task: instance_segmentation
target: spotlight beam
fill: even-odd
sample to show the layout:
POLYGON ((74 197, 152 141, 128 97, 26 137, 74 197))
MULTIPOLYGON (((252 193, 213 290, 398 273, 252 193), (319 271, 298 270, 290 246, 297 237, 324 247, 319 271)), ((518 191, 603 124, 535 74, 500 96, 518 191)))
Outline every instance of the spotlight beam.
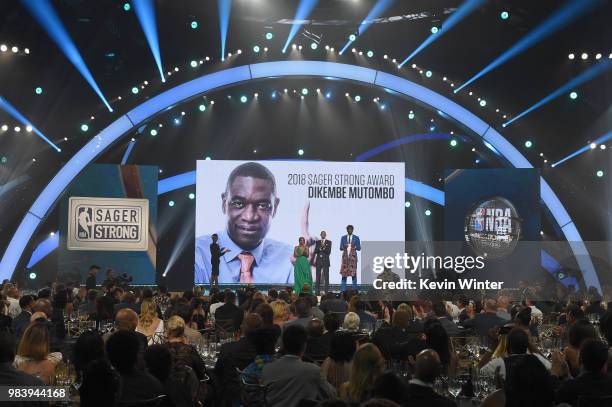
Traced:
POLYGON ((444 22, 438 32, 430 34, 428 38, 420 45, 407 57, 399 64, 400 68, 427 47, 447 32, 470 14, 476 9, 484 4, 486 0, 467 0, 444 22))
POLYGON ((225 61, 225 56, 226 42, 229 23, 229 19, 231 11, 232 4, 232 0, 217 0, 220 26, 221 48, 221 61, 225 61))
MULTIPOLYGON (((377 2, 372 8, 368 14, 360 24, 358 31, 359 37, 370 27, 373 22, 373 20, 377 18, 385 12, 387 8, 391 6, 395 0, 377 0, 377 2)), ((339 53, 341 55, 345 52, 348 47, 354 42, 349 39, 339 53)))
POLYGON ((571 90, 592 79, 602 73, 612 68, 612 60, 607 59, 591 67, 556 90, 548 95, 507 122, 502 124, 502 127, 506 127, 510 124, 522 117, 553 100, 563 94, 571 90))
POLYGON ((79 72, 103 102, 109 111, 113 113, 113 110, 100 89, 84 61, 76 46, 69 35, 52 5, 49 0, 22 0, 23 5, 38 22, 79 72))
POLYGON ((286 53, 287 48, 299 30, 302 25, 304 21, 310 14, 319 1, 320 0, 301 0, 296 11, 290 31, 288 37, 284 46, 281 53, 286 53))
POLYGON ((604 3, 599 0, 588 1, 580 0, 573 0, 567 2, 562 8, 558 10, 541 24, 531 31, 501 55, 479 72, 463 84, 453 91, 457 93, 464 88, 519 54, 548 37, 575 20, 594 9, 597 6, 604 3))
POLYGON ((25 126, 31 126, 33 131, 42 139, 54 148, 57 152, 61 152, 60 148, 48 138, 39 130, 22 114, 11 104, 7 101, 4 97, 0 96, 0 109, 5 111, 14 118, 20 122, 25 126))
POLYGON ((153 0, 133 0, 134 11, 140 23, 142 29, 144 33, 158 69, 162 82, 165 82, 158 38, 156 18, 155 7, 153 0))
MULTIPOLYGON (((583 147, 556 162, 551 165, 553 167, 557 167, 563 163, 577 156, 586 152, 591 149, 590 144, 583 147)), ((610 131, 592 142, 598 145, 604 143, 612 139, 612 131, 610 131)))

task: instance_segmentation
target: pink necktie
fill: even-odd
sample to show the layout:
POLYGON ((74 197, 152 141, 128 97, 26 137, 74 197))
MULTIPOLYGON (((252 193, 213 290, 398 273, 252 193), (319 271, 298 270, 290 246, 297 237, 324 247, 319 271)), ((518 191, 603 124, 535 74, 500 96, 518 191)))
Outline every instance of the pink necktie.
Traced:
POLYGON ((251 253, 243 252, 237 256, 240 261, 240 283, 250 284, 253 283, 252 272, 252 266, 254 261, 254 257, 251 253))

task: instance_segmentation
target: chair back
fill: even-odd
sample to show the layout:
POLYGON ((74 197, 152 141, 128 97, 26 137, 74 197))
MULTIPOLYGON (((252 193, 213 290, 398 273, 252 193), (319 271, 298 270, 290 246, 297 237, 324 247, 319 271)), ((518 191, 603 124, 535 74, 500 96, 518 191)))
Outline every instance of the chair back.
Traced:
POLYGON ((236 367, 236 371, 240 379, 240 400, 245 407, 265 407, 268 405, 266 399, 267 395, 268 385, 261 384, 258 378, 245 373, 236 367))
POLYGON ((236 330, 234 324, 234 319, 222 320, 217 319, 215 322, 215 331, 217 338, 222 339, 227 339, 231 338, 236 330))

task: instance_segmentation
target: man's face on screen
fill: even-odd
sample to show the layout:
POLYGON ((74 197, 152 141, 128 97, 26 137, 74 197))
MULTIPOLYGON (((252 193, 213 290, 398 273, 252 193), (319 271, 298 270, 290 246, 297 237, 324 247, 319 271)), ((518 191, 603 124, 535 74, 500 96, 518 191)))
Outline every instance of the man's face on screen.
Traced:
POLYGON ((251 250, 257 247, 265 237, 271 225, 271 219, 275 214, 279 201, 274 195, 272 183, 264 179, 240 176, 235 178, 227 192, 222 195, 223 212, 227 215, 227 231, 233 241, 245 250, 251 250))

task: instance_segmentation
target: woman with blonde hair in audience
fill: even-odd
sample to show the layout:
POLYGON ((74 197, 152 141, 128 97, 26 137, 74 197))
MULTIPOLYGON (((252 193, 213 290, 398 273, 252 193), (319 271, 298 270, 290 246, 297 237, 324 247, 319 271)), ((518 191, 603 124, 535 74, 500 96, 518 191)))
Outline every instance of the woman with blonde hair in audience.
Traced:
POLYGON ((157 316, 156 305, 151 298, 146 298, 142 301, 138 324, 136 328, 136 331, 146 336, 149 345, 162 342, 164 331, 164 322, 157 316))
POLYGON ((167 342, 163 345, 171 352, 174 367, 189 366, 196 374, 199 380, 204 379, 206 370, 204 362, 193 345, 189 344, 189 341, 185 335, 185 321, 179 315, 174 315, 167 320, 166 326, 167 342))
POLYGON ((48 326, 45 322, 41 322, 35 321, 27 327, 20 341, 14 363, 16 369, 31 375, 37 376, 47 385, 52 385, 54 381, 55 366, 62 360, 62 354, 58 352, 50 353, 50 336, 48 326))
POLYGON ((355 332, 359 331, 360 323, 360 317, 354 312, 348 312, 345 316, 343 323, 343 329, 350 332, 355 332))
POLYGON ((360 403, 372 397, 375 381, 383 373, 385 364, 381 352, 374 344, 368 343, 360 347, 356 352, 353 358, 349 376, 349 380, 341 385, 339 391, 339 395, 341 400, 351 403, 360 403))
POLYGON ((275 300, 270 305, 273 311, 273 324, 276 325, 281 326, 286 323, 289 317, 289 307, 287 303, 281 300, 275 300))

